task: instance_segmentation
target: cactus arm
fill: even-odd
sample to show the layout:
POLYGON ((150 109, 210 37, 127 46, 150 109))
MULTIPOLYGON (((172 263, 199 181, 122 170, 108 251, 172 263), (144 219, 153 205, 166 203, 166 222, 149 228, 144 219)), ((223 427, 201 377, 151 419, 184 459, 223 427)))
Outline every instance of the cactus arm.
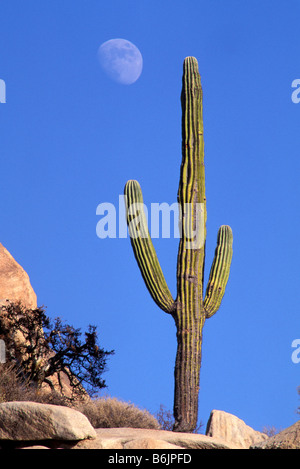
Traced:
POLYGON ((213 316, 219 308, 225 292, 225 288, 229 277, 230 268, 232 256, 232 246, 233 240, 232 231, 229 226, 224 225, 220 227, 218 234, 217 245, 214 258, 211 269, 204 302, 204 306, 206 313, 206 318, 213 316))
POLYGON ((131 242, 135 257, 147 288, 155 303, 164 311, 171 314, 175 311, 175 304, 166 282, 155 251, 148 229, 146 217, 142 206, 143 200, 142 192, 138 181, 131 180, 126 183, 124 191, 125 198, 127 222, 129 230, 131 242), (138 223, 133 222, 138 216, 138 223), (133 230, 129 228, 134 228, 133 230))

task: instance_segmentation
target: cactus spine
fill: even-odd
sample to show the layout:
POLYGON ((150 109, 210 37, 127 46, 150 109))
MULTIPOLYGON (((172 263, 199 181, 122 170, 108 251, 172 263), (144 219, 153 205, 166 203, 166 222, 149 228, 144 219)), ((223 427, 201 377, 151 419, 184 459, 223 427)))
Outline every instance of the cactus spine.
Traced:
POLYGON ((125 196, 127 219, 132 247, 144 281, 153 299, 162 310, 172 315, 176 323, 178 344, 175 367, 174 415, 175 419, 174 431, 192 432, 197 425, 199 384, 200 378, 202 331, 206 319, 214 315, 220 306, 228 279, 232 254, 232 232, 229 226, 221 226, 218 233, 217 244, 205 295, 203 296, 206 228, 206 210, 202 100, 202 91, 197 59, 188 56, 184 61, 181 98, 182 112, 182 158, 178 196, 180 211, 179 223, 181 236, 179 245, 177 265, 177 297, 174 301, 165 280, 156 253, 151 240, 142 206, 143 202, 142 192, 139 183, 133 180, 128 181, 125 186, 125 196))

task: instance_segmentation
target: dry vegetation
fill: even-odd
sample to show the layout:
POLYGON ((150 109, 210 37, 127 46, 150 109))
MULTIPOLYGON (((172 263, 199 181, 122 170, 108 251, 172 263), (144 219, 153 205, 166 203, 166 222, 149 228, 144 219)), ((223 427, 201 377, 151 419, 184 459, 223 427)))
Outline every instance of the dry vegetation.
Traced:
MULTIPOLYGON (((161 427, 157 419, 146 410, 142 410, 133 404, 121 401, 115 398, 106 397, 102 398, 92 399, 85 403, 73 405, 73 407, 83 413, 89 420, 94 428, 110 428, 125 427, 155 429, 160 429, 161 427)), ((25 383, 22 378, 21 373, 13 366, 6 364, 0 364, 0 403, 11 401, 30 401, 70 406, 70 401, 63 398, 60 394, 52 392, 46 394, 36 390, 29 381, 25 383)))
POLYGON ((85 341, 80 341, 80 329, 75 329, 68 325, 64 326, 58 317, 53 326, 42 308, 34 310, 25 310, 21 304, 10 304, 1 308, 0 327, 0 338, 5 337, 9 354, 9 360, 5 363, 0 363, 0 403, 11 401, 29 401, 68 406, 81 411, 89 420, 94 428, 109 428, 126 427, 152 429, 167 429, 168 423, 162 410, 156 417, 146 410, 142 409, 131 403, 121 401, 116 398, 109 397, 92 399, 93 393, 106 385, 105 381, 101 379, 101 375, 105 369, 106 357, 114 352, 103 351, 96 343, 97 335, 95 329, 91 326, 85 336, 85 341), (83 384, 82 388, 87 391, 76 393, 70 397, 64 396, 64 388, 49 386, 49 379, 58 372, 64 372, 68 377, 73 390, 78 388, 78 381, 83 384), (57 369, 53 364, 51 374, 49 370, 51 360, 60 365, 57 369), (69 372, 74 373, 75 381, 71 380, 69 372), (21 333, 22 340, 15 340, 21 333), (42 335, 35 332, 42 331, 42 335), (49 359, 43 360, 46 355, 49 359))
POLYGON ((69 401, 57 392, 53 391, 45 393, 37 389, 30 381, 25 379, 21 371, 16 366, 8 364, 0 364, 0 403, 12 401, 29 401, 59 405, 69 405, 69 401))
POLYGON ((138 407, 131 403, 121 401, 115 398, 106 397, 96 399, 76 407, 90 420, 90 422, 94 428, 109 428, 126 427, 137 428, 160 429, 160 426, 155 417, 146 410, 139 409, 138 407))

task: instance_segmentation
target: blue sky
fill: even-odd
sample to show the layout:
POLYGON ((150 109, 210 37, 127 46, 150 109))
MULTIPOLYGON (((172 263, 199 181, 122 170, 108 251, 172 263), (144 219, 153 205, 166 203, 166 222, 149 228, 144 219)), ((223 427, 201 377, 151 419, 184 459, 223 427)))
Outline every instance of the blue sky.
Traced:
MULTIPOLYGON (((234 414, 259 431, 266 425, 284 428, 299 420, 296 411, 299 404, 300 365, 292 362, 292 340, 300 338, 299 303, 299 203, 300 105, 292 102, 292 81, 300 78, 299 51, 299 2, 219 0, 159 1, 113 0, 109 2, 69 0, 45 2, 17 0, 2 0, 0 8, 0 78, 6 82, 6 103, 0 104, 1 185, 0 190, 1 242, 29 274, 39 305, 45 305, 50 317, 58 316, 84 331, 90 323, 97 325, 101 345, 117 352, 109 360, 109 369, 105 375, 108 394, 133 403, 154 413, 162 403, 171 410, 173 403, 173 374, 176 350, 175 326, 172 319, 154 304, 143 282, 132 252, 129 239, 99 239, 96 234, 97 206, 105 201, 117 205, 127 179, 137 179, 142 187, 145 203, 176 203, 181 157, 181 115, 180 98, 183 59, 191 55, 197 58, 203 86, 207 210, 206 281, 212 260, 219 226, 226 223, 233 228, 234 251, 230 278, 220 311, 205 323, 199 401, 199 418, 205 425, 212 409, 220 409, 234 414), (143 72, 133 85, 121 85, 108 78, 100 67, 96 52, 102 43, 112 38, 124 38, 135 44, 143 55, 143 72)), ((171 292, 176 296, 176 268, 178 239, 154 239, 159 259, 171 292)))

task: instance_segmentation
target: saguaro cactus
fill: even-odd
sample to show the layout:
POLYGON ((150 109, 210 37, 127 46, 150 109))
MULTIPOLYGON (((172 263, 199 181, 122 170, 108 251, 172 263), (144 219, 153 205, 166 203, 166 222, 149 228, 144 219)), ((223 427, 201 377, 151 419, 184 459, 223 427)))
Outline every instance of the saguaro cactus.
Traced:
POLYGON ((202 336, 202 330, 206 319, 214 315, 220 306, 228 279, 232 254, 232 232, 230 227, 223 225, 219 229, 215 254, 205 294, 203 293, 206 228, 206 210, 202 100, 202 90, 197 60, 188 56, 184 61, 181 99, 182 111, 182 159, 178 194, 180 237, 177 266, 177 296, 174 300, 166 283, 149 234, 146 218, 142 208, 143 199, 139 182, 131 180, 125 184, 125 196, 127 219, 133 251, 145 283, 153 299, 162 310, 172 315, 176 323, 178 344, 175 367, 174 415, 175 419, 174 431, 192 432, 197 425, 199 384, 200 376, 202 336))

